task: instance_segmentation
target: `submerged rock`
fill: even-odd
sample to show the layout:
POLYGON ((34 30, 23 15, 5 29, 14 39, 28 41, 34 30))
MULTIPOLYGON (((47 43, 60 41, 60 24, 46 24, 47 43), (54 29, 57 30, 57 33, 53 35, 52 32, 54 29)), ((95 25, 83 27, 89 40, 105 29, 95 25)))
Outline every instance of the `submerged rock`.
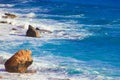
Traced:
POLYGON ((6 15, 1 17, 3 18, 9 18, 13 19, 17 17, 15 14, 7 13, 3 14, 6 15))
POLYGON ((0 23, 1 23, 5 24, 9 22, 5 21, 0 21, 0 23))
POLYGON ((26 33, 26 36, 31 37, 40 37, 40 33, 36 30, 35 29, 35 28, 30 25, 29 26, 29 27, 26 33))
POLYGON ((18 30, 16 28, 12 28, 12 30, 18 30))
POLYGON ((33 60, 31 56, 32 52, 29 50, 21 50, 17 52, 12 56, 12 57, 5 62, 5 67, 6 71, 11 72, 24 73, 26 72, 28 67, 32 64, 33 60))
POLYGON ((36 30, 39 30, 41 32, 46 33, 44 32, 51 33, 53 32, 49 30, 36 28, 36 30))

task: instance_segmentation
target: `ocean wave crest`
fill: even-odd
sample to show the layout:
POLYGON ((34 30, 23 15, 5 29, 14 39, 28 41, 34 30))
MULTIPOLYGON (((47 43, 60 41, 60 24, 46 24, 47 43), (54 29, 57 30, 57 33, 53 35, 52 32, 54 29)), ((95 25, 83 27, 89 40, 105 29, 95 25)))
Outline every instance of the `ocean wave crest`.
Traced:
POLYGON ((16 6, 13 4, 0 4, 0 8, 8 8, 16 6))

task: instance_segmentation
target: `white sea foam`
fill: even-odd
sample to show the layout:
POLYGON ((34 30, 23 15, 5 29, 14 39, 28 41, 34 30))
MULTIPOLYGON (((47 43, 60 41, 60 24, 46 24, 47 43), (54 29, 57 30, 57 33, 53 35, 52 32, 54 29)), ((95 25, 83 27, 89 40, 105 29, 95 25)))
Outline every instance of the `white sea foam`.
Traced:
POLYGON ((0 53, 0 64, 4 64, 7 59, 12 55, 10 54, 9 54, 3 51, 0 51, 1 55, 0 53))
POLYGON ((15 8, 8 9, 10 8, 3 9, 4 11, 13 12, 21 12, 26 13, 35 12, 35 13, 39 11, 40 12, 49 12, 49 10, 44 8, 45 9, 38 7, 40 8, 27 8, 23 9, 19 8, 13 9, 15 8))
POLYGON ((53 15, 45 14, 41 14, 38 16, 45 17, 54 17, 67 18, 84 18, 84 14, 74 15, 53 15))
POLYGON ((16 0, 17 2, 22 3, 33 2, 35 0, 16 0))
POLYGON ((0 4, 0 8, 6 8, 15 6, 16 5, 10 4, 0 4))
POLYGON ((26 14, 28 15, 26 16, 31 18, 36 16, 36 14, 32 12, 28 14, 26 14))

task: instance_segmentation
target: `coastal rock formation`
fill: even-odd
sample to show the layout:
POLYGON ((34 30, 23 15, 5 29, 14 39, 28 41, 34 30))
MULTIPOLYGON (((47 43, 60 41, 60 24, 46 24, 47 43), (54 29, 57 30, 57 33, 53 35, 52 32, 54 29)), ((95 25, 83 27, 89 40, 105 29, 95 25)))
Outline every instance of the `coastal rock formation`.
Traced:
POLYGON ((36 30, 35 29, 35 28, 30 25, 29 26, 29 27, 26 33, 26 36, 31 37, 40 37, 40 33, 36 30))
POLYGON ((17 17, 16 15, 9 13, 5 13, 4 15, 6 15, 1 17, 3 18, 9 18, 13 19, 17 17))
POLYGON ((12 56, 12 57, 5 62, 5 67, 6 71, 11 72, 23 73, 26 72, 28 67, 32 64, 33 60, 31 56, 32 52, 29 50, 21 50, 17 52, 12 56))

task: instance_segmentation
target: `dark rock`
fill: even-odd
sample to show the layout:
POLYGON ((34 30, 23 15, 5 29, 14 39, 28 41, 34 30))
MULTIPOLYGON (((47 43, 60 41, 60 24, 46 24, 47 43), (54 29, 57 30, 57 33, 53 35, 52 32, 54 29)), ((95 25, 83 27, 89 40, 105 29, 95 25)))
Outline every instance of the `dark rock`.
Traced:
POLYGON ((12 28, 12 30, 18 30, 16 28, 12 28))
POLYGON ((5 16, 2 16, 2 18, 12 18, 13 19, 17 17, 16 15, 9 13, 5 13, 5 16))
POLYGON ((41 30, 38 28, 36 28, 36 30, 41 30))
POLYGON ((7 23, 7 21, 0 21, 0 23, 4 23, 3 24, 7 23))
POLYGON ((9 59, 6 61, 4 65, 5 65, 5 67, 6 71, 11 72, 21 73, 25 73, 26 72, 28 67, 32 64, 33 60, 31 56, 32 52, 29 50, 21 50, 17 52, 16 51, 15 55, 14 55, 9 59))
POLYGON ((36 30, 39 30, 41 32, 46 33, 44 32, 51 33, 53 32, 49 30, 36 28, 36 30))
POLYGON ((40 37, 40 33, 36 30, 35 29, 35 28, 30 25, 29 24, 29 28, 26 33, 26 36, 31 37, 40 37))

